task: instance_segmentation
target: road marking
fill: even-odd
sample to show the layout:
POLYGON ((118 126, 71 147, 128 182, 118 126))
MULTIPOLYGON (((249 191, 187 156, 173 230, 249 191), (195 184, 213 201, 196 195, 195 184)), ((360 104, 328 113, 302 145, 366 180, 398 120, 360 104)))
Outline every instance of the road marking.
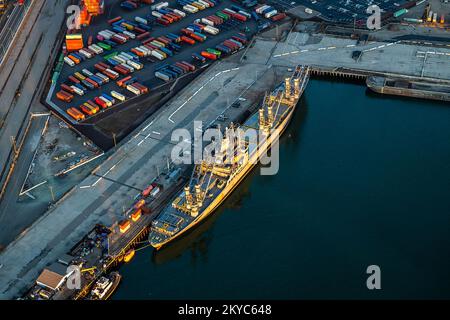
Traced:
POLYGON ((328 50, 335 49, 337 48, 335 46, 331 46, 327 48, 328 50))
POLYGON ((148 129, 148 127, 150 127, 154 122, 155 121, 151 121, 142 131, 142 132, 148 129))
POLYGON ((326 50, 326 48, 324 47, 322 47, 317 49, 320 51, 321 50, 326 50))
MULTIPOLYGON (((168 121, 172 123, 175 123, 172 119, 173 116, 180 110, 190 101, 203 89, 205 85, 210 83, 212 81, 218 76, 222 74, 225 70, 217 73, 217 74, 212 77, 193 94, 179 107, 168 117, 168 121)), ((233 71, 239 70, 239 67, 235 67, 237 68, 228 69, 228 70, 233 71)))
POLYGON ((346 46, 347 48, 352 47, 356 46, 354 45, 356 44, 350 44, 346 46))
POLYGON ((162 133, 155 131, 153 131, 153 134, 160 135, 162 133))

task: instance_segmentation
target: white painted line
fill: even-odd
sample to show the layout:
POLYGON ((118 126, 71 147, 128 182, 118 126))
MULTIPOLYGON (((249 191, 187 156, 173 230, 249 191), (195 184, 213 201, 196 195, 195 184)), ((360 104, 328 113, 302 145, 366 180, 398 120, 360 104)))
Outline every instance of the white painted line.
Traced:
POLYGON ((148 129, 148 127, 150 127, 153 123, 155 121, 151 121, 142 131, 142 132, 148 129))
POLYGON ((160 135, 162 133, 155 131, 153 131, 153 134, 160 135))
POLYGON ((335 46, 331 46, 327 48, 328 50, 335 49, 337 48, 335 46))
POLYGON ((323 48, 318 48, 319 52, 321 50, 326 50, 326 48, 322 47, 323 48))
POLYGON ((300 52, 298 51, 297 49, 296 51, 292 51, 291 54, 296 54, 300 52))
POLYGON ((346 46, 347 48, 352 47, 356 46, 354 45, 356 44, 350 44, 346 46))
POLYGON ((304 52, 308 52, 310 50, 308 49, 302 49, 304 50, 299 51, 303 53, 304 52))
POLYGON ((273 57, 280 57, 282 55, 280 54, 276 54, 278 55, 274 55, 273 57))

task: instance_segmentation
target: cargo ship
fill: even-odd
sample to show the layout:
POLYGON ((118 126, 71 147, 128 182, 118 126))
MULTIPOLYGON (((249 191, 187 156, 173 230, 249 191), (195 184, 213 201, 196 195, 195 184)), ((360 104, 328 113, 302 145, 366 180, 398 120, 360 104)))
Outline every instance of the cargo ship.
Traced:
POLYGON ((171 241, 179 237, 209 216, 225 200, 266 153, 272 144, 276 142, 286 128, 306 87, 309 80, 309 67, 303 66, 297 66, 291 76, 287 78, 269 94, 265 96, 261 107, 240 126, 235 128, 233 124, 227 128, 222 138, 205 147, 218 151, 205 158, 194 167, 190 181, 172 203, 167 206, 152 222, 149 237, 149 242, 154 248, 159 249, 171 241), (258 137, 257 141, 247 138, 252 134, 249 130, 257 133, 258 137), (241 135, 232 134, 241 131, 241 135))
POLYGON ((121 275, 117 272, 113 272, 108 275, 100 277, 95 283, 92 288, 91 292, 87 298, 89 300, 106 300, 114 293, 118 286, 121 280, 121 275))
POLYGON ((366 81, 368 88, 377 93, 384 94, 401 96, 435 100, 446 101, 450 101, 450 82, 442 81, 436 81, 420 79, 415 80, 413 79, 400 79, 378 76, 369 76, 366 81))

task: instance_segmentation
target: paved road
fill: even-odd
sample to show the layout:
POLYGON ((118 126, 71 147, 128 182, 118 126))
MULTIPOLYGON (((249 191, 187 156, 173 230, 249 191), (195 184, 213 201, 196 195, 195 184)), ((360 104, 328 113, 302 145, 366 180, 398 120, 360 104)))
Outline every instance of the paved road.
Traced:
MULTIPOLYGON (((62 24, 64 15, 64 6, 60 1, 54 2, 39 0, 35 1, 20 35, 14 43, 15 48, 5 61, 0 74, 0 119, 5 118, 4 124, 0 129, 0 179, 5 177, 8 170, 12 155, 11 136, 21 138, 27 125, 31 112, 49 112, 39 101, 42 86, 46 84, 42 82, 42 75, 49 62, 53 46, 59 29, 53 26, 62 24), (16 91, 20 91, 21 95, 16 95, 16 91)), ((43 125, 43 118, 35 120, 27 135, 30 139, 26 141, 13 175, 7 187, 4 198, 0 203, 0 222, 16 227, 15 233, 12 228, 7 232, 2 232, 0 239, 0 246, 5 245, 21 232, 24 228, 28 226, 38 217, 37 213, 42 212, 42 203, 40 209, 28 214, 23 213, 18 219, 17 214, 22 207, 17 201, 18 195, 32 159, 36 143, 43 125)))
POLYGON ((0 38, 0 65, 1 65, 4 57, 15 35, 18 31, 19 26, 22 21, 27 10, 31 3, 30 1, 25 3, 26 4, 22 6, 14 5, 8 8, 7 14, 8 18, 1 27, 0 38))

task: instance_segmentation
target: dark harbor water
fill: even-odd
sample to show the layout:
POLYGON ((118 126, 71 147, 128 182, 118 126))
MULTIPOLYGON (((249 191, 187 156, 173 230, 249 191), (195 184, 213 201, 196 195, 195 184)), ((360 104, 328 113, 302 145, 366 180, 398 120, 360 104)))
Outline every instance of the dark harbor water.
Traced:
POLYGON ((282 138, 280 148, 280 172, 274 176, 261 176, 256 168, 220 209, 203 224, 188 235, 157 253, 150 249, 140 250, 132 262, 119 268, 124 279, 113 299, 152 299, 273 298, 277 299, 342 298, 450 298, 450 106, 443 103, 376 96, 368 92, 363 85, 317 80, 311 80, 292 122, 282 138), (373 264, 381 267, 381 290, 369 291, 366 287, 366 267, 373 264))

